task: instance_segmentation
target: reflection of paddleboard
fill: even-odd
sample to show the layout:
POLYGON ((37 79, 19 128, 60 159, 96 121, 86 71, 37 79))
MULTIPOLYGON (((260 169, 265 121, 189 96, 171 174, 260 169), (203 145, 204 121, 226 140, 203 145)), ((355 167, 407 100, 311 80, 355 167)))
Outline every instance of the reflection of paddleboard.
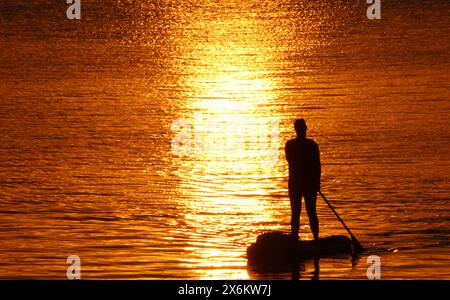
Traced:
POLYGON ((262 234, 258 236, 256 243, 251 244, 247 249, 247 256, 249 265, 262 266, 266 265, 273 266, 298 262, 302 260, 315 258, 326 257, 341 255, 350 255, 352 252, 352 242, 348 237, 339 235, 321 238, 317 241, 299 241, 293 240, 289 235, 275 231, 262 234))

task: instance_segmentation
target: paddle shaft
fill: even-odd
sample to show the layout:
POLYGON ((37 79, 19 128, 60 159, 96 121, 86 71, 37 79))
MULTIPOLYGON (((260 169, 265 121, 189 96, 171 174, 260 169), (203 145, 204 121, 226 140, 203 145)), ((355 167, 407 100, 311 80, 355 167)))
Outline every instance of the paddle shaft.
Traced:
POLYGON ((326 198, 320 190, 319 193, 325 201, 336 216, 338 219, 349 233, 353 239, 357 240, 356 239, 350 230, 346 225, 342 219, 338 214, 336 211, 326 198))

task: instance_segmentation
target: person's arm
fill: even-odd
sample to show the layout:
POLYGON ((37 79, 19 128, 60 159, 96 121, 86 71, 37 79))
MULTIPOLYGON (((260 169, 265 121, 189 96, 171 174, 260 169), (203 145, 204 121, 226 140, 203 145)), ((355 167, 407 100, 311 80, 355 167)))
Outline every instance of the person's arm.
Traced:
POLYGON ((321 175, 321 171, 320 152, 319 147, 316 143, 314 159, 315 164, 316 176, 316 184, 318 192, 320 189, 321 175))
POLYGON ((290 141, 286 142, 285 147, 285 153, 286 159, 289 163, 291 161, 289 142, 290 141))

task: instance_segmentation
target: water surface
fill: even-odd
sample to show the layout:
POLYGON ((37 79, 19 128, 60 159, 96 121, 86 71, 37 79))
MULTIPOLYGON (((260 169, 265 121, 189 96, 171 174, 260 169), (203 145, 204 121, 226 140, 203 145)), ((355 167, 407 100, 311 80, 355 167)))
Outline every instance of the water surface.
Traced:
MULTIPOLYGON (((319 260, 319 279, 366 279, 367 255, 374 254, 382 258, 382 279, 450 279, 449 240, 449 110, 448 1, 426 1, 418 2, 382 1, 382 20, 367 21, 365 1, 276 1, 171 1, 83 1, 81 21, 65 19, 66 4, 6 0, 0 6, 0 278, 65 278, 68 255, 78 255, 82 262, 82 279, 175 279, 291 279, 292 273, 265 273, 246 268, 245 248, 266 230, 289 230, 290 209, 287 194, 287 166, 284 155, 284 143, 294 136, 293 121, 300 116, 308 120, 308 134, 319 143, 323 167, 322 189, 357 237, 369 250, 354 263, 348 258, 329 258, 319 260), (172 143, 179 132, 174 124, 189 124, 187 151, 173 151, 172 143)), ((322 200, 318 202, 321 236, 346 233, 322 200)), ((314 262, 308 261, 300 266, 300 279, 314 278, 314 262)), ((306 216, 302 211, 301 238, 311 238, 306 216)))

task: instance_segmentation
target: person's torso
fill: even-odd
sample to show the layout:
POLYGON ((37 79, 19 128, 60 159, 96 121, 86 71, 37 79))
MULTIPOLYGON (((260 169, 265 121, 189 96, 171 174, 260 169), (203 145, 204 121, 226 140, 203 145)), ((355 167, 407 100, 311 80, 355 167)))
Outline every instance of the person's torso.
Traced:
POLYGON ((307 178, 312 176, 315 172, 317 162, 316 161, 316 153, 317 145, 313 140, 309 139, 300 140, 298 139, 294 139, 289 141, 287 147, 287 151, 289 166, 289 174, 291 178, 307 179, 307 178))

